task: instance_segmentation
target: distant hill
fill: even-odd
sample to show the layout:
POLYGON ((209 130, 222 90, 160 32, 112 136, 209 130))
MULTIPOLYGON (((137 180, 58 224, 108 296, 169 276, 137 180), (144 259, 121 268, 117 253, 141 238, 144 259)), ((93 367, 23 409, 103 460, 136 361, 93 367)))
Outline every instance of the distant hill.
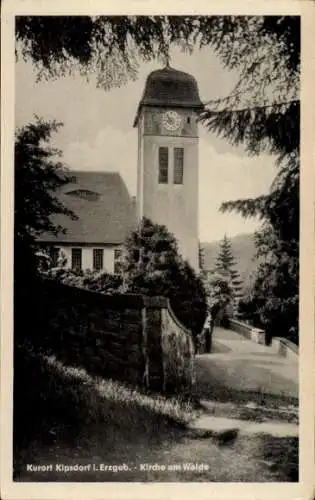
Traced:
MULTIPOLYGON (((255 248, 253 234, 241 234, 231 238, 232 248, 233 254, 237 262, 236 268, 240 274, 245 286, 248 284, 250 274, 257 268, 258 262, 253 260, 256 251, 255 248)), ((215 241, 211 242, 201 242, 201 248, 203 249, 204 261, 204 267, 206 270, 210 270, 214 268, 215 262, 218 254, 220 241, 215 241)))

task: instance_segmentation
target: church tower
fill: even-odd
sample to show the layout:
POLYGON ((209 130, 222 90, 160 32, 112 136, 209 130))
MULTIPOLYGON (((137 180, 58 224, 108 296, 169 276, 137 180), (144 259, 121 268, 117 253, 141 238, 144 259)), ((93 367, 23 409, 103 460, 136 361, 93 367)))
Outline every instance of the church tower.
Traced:
POLYGON ((148 76, 142 98, 139 104, 134 124, 138 129, 137 203, 137 216, 139 221, 143 217, 147 217, 155 223, 165 225, 172 234, 176 237, 182 257, 187 260, 195 270, 199 271, 198 260, 198 134, 197 115, 203 107, 199 95, 197 83, 194 77, 189 74, 167 67, 154 71, 148 76))

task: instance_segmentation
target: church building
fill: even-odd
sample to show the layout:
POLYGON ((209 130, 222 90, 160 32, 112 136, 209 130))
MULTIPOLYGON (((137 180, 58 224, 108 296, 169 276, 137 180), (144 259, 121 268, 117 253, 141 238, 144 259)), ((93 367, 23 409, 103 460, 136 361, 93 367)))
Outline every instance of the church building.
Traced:
POLYGON ((197 115, 203 108, 195 78, 189 74, 167 66, 149 74, 133 125, 138 129, 137 198, 131 197, 120 175, 116 172, 84 171, 70 171, 74 181, 62 187, 60 191, 60 199, 77 215, 77 221, 60 215, 54 217, 54 222, 65 229, 64 233, 57 236, 47 233, 40 236, 40 243, 52 247, 55 260, 60 251, 66 257, 68 266, 77 269, 88 269, 105 270, 111 273, 116 273, 121 247, 129 233, 136 228, 142 217, 150 218, 154 223, 163 224, 177 239, 180 252, 193 268, 198 271, 198 133, 197 115))

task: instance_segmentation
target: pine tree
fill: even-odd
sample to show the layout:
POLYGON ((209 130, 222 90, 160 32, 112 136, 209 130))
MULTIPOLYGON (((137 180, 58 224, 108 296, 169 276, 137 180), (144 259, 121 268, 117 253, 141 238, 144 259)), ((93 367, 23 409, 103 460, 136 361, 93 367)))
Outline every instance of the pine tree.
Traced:
POLYGON ((220 243, 219 250, 216 261, 214 271, 229 279, 233 291, 234 299, 234 308, 237 309, 238 303, 242 297, 243 283, 240 277, 239 273, 235 268, 237 262, 233 254, 231 241, 225 233, 224 237, 220 243))
POLYGON ((201 273, 204 269, 204 249, 201 243, 199 241, 198 246, 198 257, 199 269, 201 273))

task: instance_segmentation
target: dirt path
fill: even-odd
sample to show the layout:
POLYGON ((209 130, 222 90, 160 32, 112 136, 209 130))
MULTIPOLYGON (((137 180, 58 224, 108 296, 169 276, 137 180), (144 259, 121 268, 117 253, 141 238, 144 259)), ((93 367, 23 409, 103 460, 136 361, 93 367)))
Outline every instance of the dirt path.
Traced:
POLYGON ((82 481, 86 482, 105 481, 135 481, 145 482, 149 481, 188 482, 246 482, 297 481, 297 440, 293 438, 273 438, 269 436, 241 436, 233 443, 225 446, 211 439, 189 439, 179 432, 158 444, 143 440, 132 444, 120 444, 117 439, 117 448, 113 450, 106 450, 106 440, 102 439, 99 432, 97 437, 95 432, 87 444, 79 441, 71 447, 61 443, 49 447, 37 446, 33 453, 27 454, 16 480, 21 481, 82 481), (91 468, 83 472, 59 471, 57 466, 74 466, 78 464, 91 468), (53 468, 47 472, 37 472, 27 471, 27 464, 47 465, 53 468), (127 471, 105 471, 103 467, 124 464, 128 467, 127 471))
POLYGON ((288 404, 298 404, 298 363, 290 361, 275 354, 267 347, 246 339, 235 332, 221 328, 215 328, 213 339, 214 353, 197 355, 196 362, 197 381, 196 386, 196 396, 203 399, 227 401, 255 401, 261 403, 276 401, 280 404, 281 400, 288 404))

